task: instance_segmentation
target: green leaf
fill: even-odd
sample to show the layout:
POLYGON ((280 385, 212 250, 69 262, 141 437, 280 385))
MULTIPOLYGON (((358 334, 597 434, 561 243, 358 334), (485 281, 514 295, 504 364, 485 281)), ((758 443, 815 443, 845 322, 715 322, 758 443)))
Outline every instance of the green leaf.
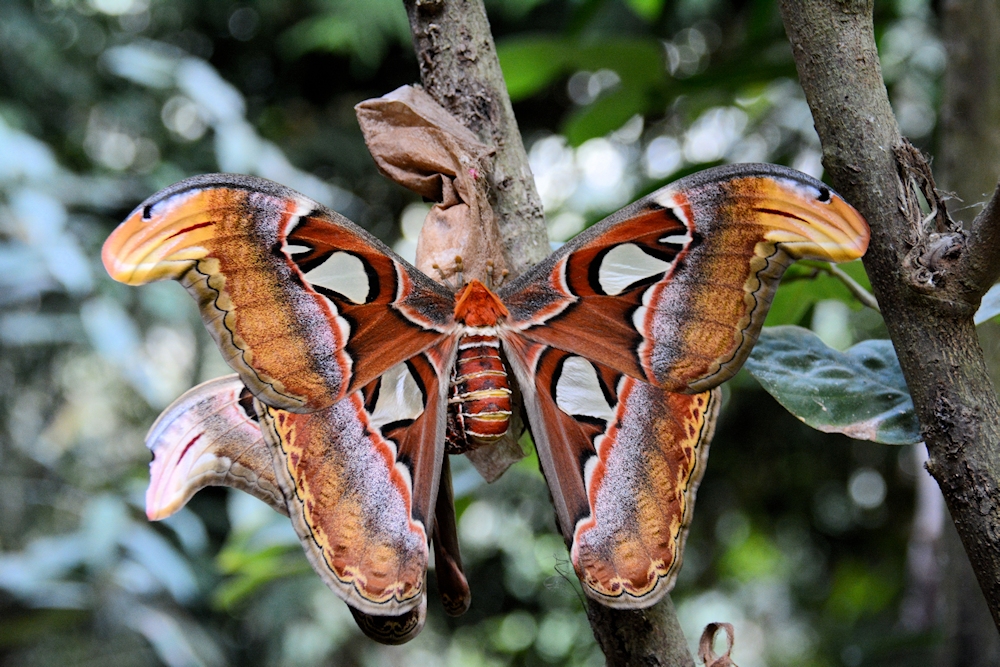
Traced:
POLYGON ((747 538, 738 544, 731 545, 721 557, 718 566, 721 573, 728 577, 732 577, 743 582, 779 577, 784 555, 775 543, 765 535, 757 532, 752 532, 747 538))
POLYGON ((349 22, 338 16, 323 16, 300 22, 281 36, 280 43, 285 53, 292 58, 297 58, 311 51, 320 50, 325 50, 337 53, 350 53, 354 45, 354 26, 349 22))
POLYGON ((621 78, 625 85, 665 88, 669 82, 665 59, 665 52, 659 41, 644 39, 605 39, 598 41, 588 41, 571 48, 569 52, 570 63, 574 69, 592 71, 607 69, 615 71, 621 78))
POLYGON ((991 287, 981 300, 981 304, 974 317, 974 322, 977 326, 999 315, 1000 315, 1000 284, 996 284, 991 287))
POLYGON ((497 45, 497 51, 507 88, 512 101, 517 101, 531 96, 543 89, 559 77, 567 67, 568 47, 562 39, 547 37, 535 37, 512 40, 505 40, 497 45))
POLYGON ((842 433, 854 438, 889 444, 912 444, 922 440, 913 405, 891 342, 886 340, 870 340, 854 345, 843 353, 828 347, 813 333, 801 327, 782 326, 764 329, 745 367, 777 401, 799 419, 820 431, 842 433))
POLYGON ((271 545, 257 551, 244 551, 237 547, 228 546, 222 550, 217 558, 219 570, 229 576, 218 585, 213 593, 213 603, 217 609, 232 610, 262 587, 278 579, 305 574, 311 569, 296 545, 271 545))
POLYGON ((487 11, 491 17, 496 12, 500 13, 506 18, 512 20, 521 20, 540 4, 544 4, 548 0, 487 0, 487 11))
POLYGON ((8 611, 0 621, 0 647, 5 648, 29 644, 33 642, 44 641, 56 634, 69 633, 88 622, 89 614, 87 610, 67 609, 40 609, 36 610, 26 610, 22 612, 8 611))
MULTIPOLYGON (((663 47, 656 40, 644 39, 607 39, 591 42, 578 42, 550 36, 531 37, 503 40, 497 44, 497 50, 508 91, 513 102, 535 95, 567 73, 573 71, 595 71, 606 69, 616 72, 621 79, 623 88, 651 90, 664 89, 668 86, 663 47)), ((644 101, 626 116, 626 120, 635 113, 645 113, 647 105, 644 101)))
POLYGON ((362 64, 369 69, 378 68, 390 44, 394 42, 408 46, 410 41, 409 24, 404 7, 397 0, 370 0, 360 3, 349 0, 328 0, 325 11, 301 21, 280 35, 278 39, 280 49, 286 58, 296 59, 312 51, 326 51, 352 55, 352 60, 362 64))
POLYGON ((876 613, 888 607, 892 602, 898 592, 899 587, 898 578, 893 571, 873 571, 870 564, 851 560, 839 564, 834 575, 826 605, 827 609, 836 617, 854 623, 858 618, 876 613))
POLYGON ((858 259, 847 263, 839 264, 838 267, 856 281, 860 285, 870 292, 871 290, 871 284, 866 272, 862 260, 858 259))
POLYGON ((791 280, 783 281, 773 300, 765 322, 768 327, 791 324, 799 324, 816 302, 827 299, 837 299, 846 301, 847 290, 837 279, 822 274, 812 278, 806 278, 791 276, 791 280))
POLYGON ((635 13, 648 22, 651 22, 658 18, 662 10, 663 4, 663 0, 626 0, 627 4, 635 13))

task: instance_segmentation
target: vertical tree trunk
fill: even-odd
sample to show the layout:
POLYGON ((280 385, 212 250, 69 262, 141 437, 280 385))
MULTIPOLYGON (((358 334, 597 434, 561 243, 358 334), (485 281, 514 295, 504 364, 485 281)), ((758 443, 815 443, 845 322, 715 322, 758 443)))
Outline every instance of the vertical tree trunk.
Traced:
MULTIPOLYGON (((497 149, 490 182, 495 200, 495 211, 514 274, 519 273, 545 258, 550 253, 541 205, 503 79, 482 0, 404 0, 409 18, 423 86, 434 99, 475 133, 483 142, 497 149)), ((668 596, 649 610, 625 612, 612 610, 587 599, 587 613, 595 636, 611 667, 694 667, 694 662, 668 596)))
POLYGON ((482 0, 404 0, 409 18, 423 86, 434 99, 496 151, 490 182, 501 233, 510 256, 512 271, 515 275, 544 259, 550 253, 542 208, 503 78, 482 0))
POLYGON ((1000 624, 1000 410, 971 318, 981 297, 1000 272, 1000 218, 992 205, 965 230, 959 229, 945 213, 925 159, 900 137, 881 75, 872 22, 873 0, 780 0, 781 11, 803 87, 824 149, 824 164, 835 187, 867 217, 872 231, 871 244, 864 260, 915 405, 929 453, 928 469, 938 482, 996 624, 1000 624), (920 188, 937 214, 925 220, 915 188, 920 188))
MULTIPOLYGON (((982 209, 1000 173, 1000 5, 994 0, 945 0, 941 7, 941 22, 947 57, 937 152, 937 173, 942 189, 958 197, 951 207, 956 217, 968 225, 982 209)), ((975 575, 954 528, 948 525, 944 532, 942 545, 946 562, 942 591, 943 641, 935 662, 940 667, 983 667, 1000 664, 1000 640, 988 611, 977 594, 975 575)), ((996 367, 998 360, 987 356, 987 362, 996 367)))
POLYGON ((944 81, 939 138, 937 172, 942 188, 957 195, 959 201, 951 208, 957 218, 968 223, 979 213, 995 187, 1000 169, 1000 4, 993 0, 946 0, 942 3, 941 18, 947 61, 944 81))

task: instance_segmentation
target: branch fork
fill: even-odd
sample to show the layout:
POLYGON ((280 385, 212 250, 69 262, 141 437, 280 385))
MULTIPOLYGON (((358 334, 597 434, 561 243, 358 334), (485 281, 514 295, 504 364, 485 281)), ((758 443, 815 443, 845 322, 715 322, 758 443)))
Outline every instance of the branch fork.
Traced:
POLYGON ((972 320, 978 303, 1000 273, 1000 205, 997 194, 966 231, 948 218, 924 158, 901 138, 888 98, 873 36, 873 0, 779 0, 783 21, 791 42, 799 74, 824 150, 824 161, 834 185, 869 221, 873 237, 864 261, 915 406, 929 454, 928 468, 939 483, 996 625, 1000 627, 1000 481, 1000 409, 972 320), (925 217, 920 210, 918 192, 923 193, 934 215, 925 217))
POLYGON ((1000 277, 1000 204, 996 201, 1000 195, 1000 183, 989 202, 971 224, 968 231, 947 212, 945 195, 938 190, 927 158, 904 138, 893 150, 900 181, 898 198, 900 210, 911 222, 912 247, 903 259, 904 279, 911 288, 920 293, 935 297, 939 301, 949 304, 949 310, 958 316, 972 316, 978 308, 982 296, 1000 277), (917 194, 922 195, 931 211, 926 215, 922 215, 917 194))
MULTIPOLYGON (((907 284, 917 292, 934 296, 953 289, 948 278, 954 274, 961 275, 961 261, 967 246, 968 234, 948 213, 944 197, 937 189, 929 163, 925 156, 903 137, 893 151, 899 178, 899 210, 911 221, 911 248, 901 262, 907 284), (923 215, 917 195, 922 195, 930 210, 928 214, 923 215)), ((963 313, 971 308, 971 313, 975 313, 975 307, 957 299, 950 298, 946 300, 961 304, 958 310, 963 313)))

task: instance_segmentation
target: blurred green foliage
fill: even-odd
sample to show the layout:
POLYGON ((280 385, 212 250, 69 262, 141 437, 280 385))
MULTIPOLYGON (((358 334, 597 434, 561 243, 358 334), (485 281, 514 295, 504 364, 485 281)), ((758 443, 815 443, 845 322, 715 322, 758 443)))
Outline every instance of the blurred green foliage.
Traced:
MULTIPOLYGON (((352 105, 418 78, 401 5, 394 0, 196 2, 192 0, 6 0, 0 8, 0 598, 0 661, 5 665, 597 665, 602 664, 534 456, 488 487, 462 459, 453 462, 462 546, 474 604, 459 620, 446 617, 432 595, 427 628, 413 643, 392 649, 362 639, 345 606, 313 576, 287 520, 252 498, 216 489, 204 491, 174 518, 152 525, 142 515, 147 456, 142 436, 161 408, 195 382, 227 372, 185 294, 174 284, 129 289, 107 279, 98 258, 105 235, 146 195, 187 175, 223 170, 253 173, 280 181, 330 205, 408 253, 416 232, 398 223, 425 206, 377 174, 354 119, 352 105)), ((772 0, 497 0, 488 4, 502 62, 555 241, 562 240, 634 198, 688 172, 725 161, 775 160, 820 175, 820 151, 772 0)), ((674 599, 692 642, 709 620, 735 623, 739 665, 921 665, 934 632, 910 630, 898 623, 917 468, 912 448, 891 448, 816 432, 796 421, 742 373, 730 384, 674 599)), ((943 54, 928 0, 878 3, 877 29, 890 93, 905 133, 921 146, 932 138, 943 54)), ((781 288, 768 324, 805 324, 842 346, 885 334, 879 316, 857 306, 839 282, 811 267, 799 267, 781 288)), ((858 264, 847 271, 865 281, 858 264)))

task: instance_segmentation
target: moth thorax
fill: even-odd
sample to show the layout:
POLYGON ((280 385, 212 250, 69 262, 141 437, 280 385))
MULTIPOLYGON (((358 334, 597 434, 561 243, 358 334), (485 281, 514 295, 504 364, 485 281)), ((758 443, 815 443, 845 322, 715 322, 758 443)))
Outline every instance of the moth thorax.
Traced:
POLYGON ((459 349, 451 381, 449 405, 450 410, 447 448, 450 453, 459 453, 495 442, 504 436, 508 431, 511 412, 511 391, 507 374, 500 354, 498 337, 491 334, 467 334, 459 340, 459 349))
POLYGON ((473 280, 462 287, 456 295, 456 302, 454 310, 454 317, 456 321, 464 324, 469 327, 494 327, 500 319, 510 315, 502 302, 493 292, 482 283, 477 280, 473 280))

